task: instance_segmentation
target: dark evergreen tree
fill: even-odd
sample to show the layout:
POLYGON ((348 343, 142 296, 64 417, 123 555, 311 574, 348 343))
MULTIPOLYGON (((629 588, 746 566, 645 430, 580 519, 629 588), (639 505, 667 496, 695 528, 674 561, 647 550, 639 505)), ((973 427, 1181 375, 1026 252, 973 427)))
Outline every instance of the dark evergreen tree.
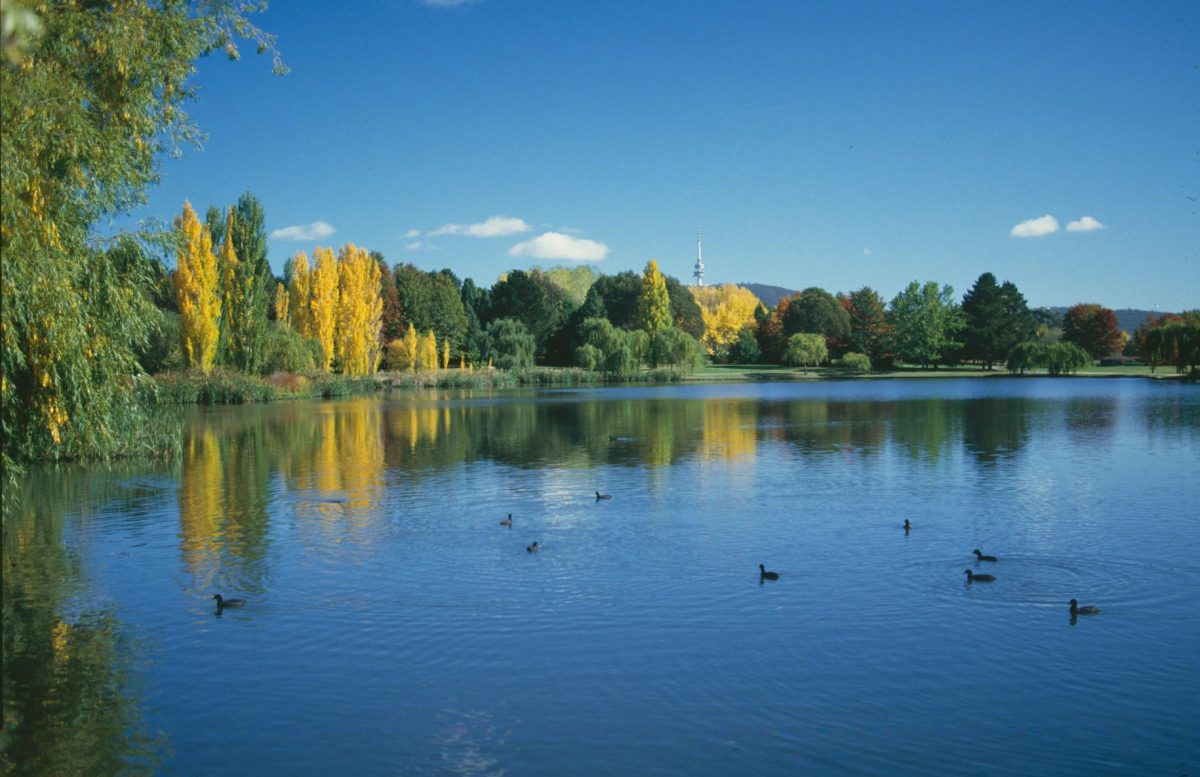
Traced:
POLYGON ((797 333, 815 333, 825 335, 827 342, 827 347, 831 355, 839 355, 849 348, 851 331, 849 314, 832 294, 820 288, 810 287, 790 301, 782 316, 783 334, 787 337, 797 333))
POLYGON ((705 330, 703 318, 700 308, 691 292, 677 279, 672 276, 664 276, 670 301, 670 308, 673 325, 682 330, 696 339, 702 338, 705 330))

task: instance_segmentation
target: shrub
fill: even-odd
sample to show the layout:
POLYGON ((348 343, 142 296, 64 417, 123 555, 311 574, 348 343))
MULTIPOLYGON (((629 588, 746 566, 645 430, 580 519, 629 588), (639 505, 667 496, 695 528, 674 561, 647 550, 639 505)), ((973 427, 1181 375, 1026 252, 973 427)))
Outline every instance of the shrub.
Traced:
POLYGON ((865 354, 854 352, 849 352, 843 356, 841 361, 843 367, 850 371, 863 373, 870 372, 872 367, 870 358, 865 354))
POLYGON ((303 337, 292 329, 276 324, 268 328, 265 339, 262 369, 265 375, 280 372, 303 373, 312 372, 322 360, 322 347, 317 341, 303 337))

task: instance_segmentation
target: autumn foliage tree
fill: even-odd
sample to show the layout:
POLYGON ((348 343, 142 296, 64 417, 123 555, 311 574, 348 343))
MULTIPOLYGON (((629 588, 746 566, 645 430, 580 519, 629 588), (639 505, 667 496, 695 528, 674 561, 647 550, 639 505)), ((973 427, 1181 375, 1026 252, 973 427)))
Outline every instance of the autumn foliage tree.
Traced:
POLYGON ((1067 310, 1063 322, 1063 340, 1079 346, 1094 359, 1101 359, 1119 348, 1120 338, 1115 312, 1098 304, 1087 303, 1076 305, 1067 310))
POLYGON ((311 313, 311 290, 312 278, 307 255, 302 251, 294 255, 289 264, 290 279, 289 296, 289 311, 291 328, 303 337, 309 338, 313 336, 311 313))
POLYGON ((349 243, 340 250, 337 265, 339 285, 336 300, 335 352, 343 374, 361 376, 375 374, 380 355, 380 334, 382 323, 382 301, 380 291, 380 269, 378 263, 363 249, 349 243))
POLYGON ((274 300, 275 319, 281 327, 287 328, 290 326, 289 317, 289 296, 287 290, 281 282, 277 282, 274 300))
POLYGON ((335 353, 335 337, 337 321, 338 287, 339 283, 336 259, 331 248, 317 247, 314 252, 315 267, 310 276, 309 318, 311 329, 309 335, 319 343, 323 350, 321 369, 325 372, 329 372, 335 353))
POLYGON ((744 328, 755 325, 755 313, 761 302, 750 290, 731 284, 715 286, 692 287, 690 291, 699 305, 704 324, 703 344, 710 355, 723 356, 737 339, 744 328))
POLYGON ((848 314, 850 321, 850 340, 854 351, 865 354, 870 358, 873 366, 877 369, 889 368, 893 360, 893 329, 888 319, 885 302, 875 290, 870 287, 864 287, 839 299, 848 314))
POLYGON ((183 213, 175 222, 180 235, 175 274, 175 285, 181 320, 184 356, 188 364, 205 372, 212 368, 216 356, 219 333, 219 323, 222 309, 218 281, 217 260, 212 250, 211 232, 201 222, 189 202, 185 201, 183 213))

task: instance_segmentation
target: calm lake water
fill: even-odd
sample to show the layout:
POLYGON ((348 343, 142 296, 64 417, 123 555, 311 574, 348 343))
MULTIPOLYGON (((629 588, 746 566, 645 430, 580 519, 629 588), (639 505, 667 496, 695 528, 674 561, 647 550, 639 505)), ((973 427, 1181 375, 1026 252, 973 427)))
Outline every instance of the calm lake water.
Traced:
POLYGON ((169 465, 36 471, 26 479, 23 507, 3 526, 4 769, 15 774, 529 774, 1182 775, 1200 769, 1200 388, 1145 380, 999 378, 761 384, 425 395, 195 411, 186 420, 182 459, 169 465), (215 612, 212 594, 247 598, 247 607, 215 612), (1068 599, 1103 608, 1072 623, 1068 599), (964 569, 994 574, 995 582, 966 584, 964 569), (778 582, 760 581, 758 563, 781 574, 778 582), (999 556, 997 563, 975 562, 974 548, 999 556))

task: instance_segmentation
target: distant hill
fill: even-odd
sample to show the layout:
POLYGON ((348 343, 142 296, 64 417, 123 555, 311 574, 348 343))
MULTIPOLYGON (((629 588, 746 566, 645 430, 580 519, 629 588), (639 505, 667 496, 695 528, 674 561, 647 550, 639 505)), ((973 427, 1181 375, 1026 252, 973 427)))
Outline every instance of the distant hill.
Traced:
POLYGON ((796 292, 793 290, 777 286, 753 283, 738 283, 737 286, 747 289, 754 293, 765 306, 769 308, 774 308, 783 297, 796 292))

